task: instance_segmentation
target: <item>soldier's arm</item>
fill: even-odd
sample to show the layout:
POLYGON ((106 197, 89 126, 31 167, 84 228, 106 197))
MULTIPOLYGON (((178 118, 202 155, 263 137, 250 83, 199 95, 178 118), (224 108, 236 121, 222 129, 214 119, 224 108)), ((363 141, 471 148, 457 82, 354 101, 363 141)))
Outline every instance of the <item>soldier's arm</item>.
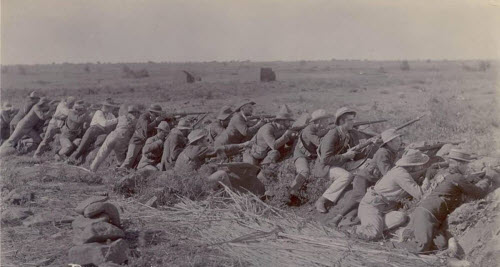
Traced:
POLYGON ((421 199, 421 198, 423 194, 421 187, 417 184, 409 174, 405 174, 399 176, 395 179, 397 184, 405 191, 409 194, 415 199, 417 200, 421 199))
POLYGON ((35 108, 34 106, 34 111, 37 116, 42 120, 46 120, 52 117, 50 116, 52 115, 50 109, 46 111, 43 111, 40 107, 36 106, 35 108))
POLYGON ((389 154, 389 152, 388 152, 384 149, 385 150, 380 150, 376 153, 375 158, 376 163, 377 167, 382 175, 385 175, 392 167, 393 163, 389 154))
POLYGON ((143 152, 143 154, 149 153, 156 150, 161 149, 163 146, 163 140, 159 139, 155 140, 154 138, 149 138, 146 142, 142 152, 143 152))
POLYGON ((333 165, 337 163, 341 163, 339 164, 345 163, 348 159, 344 157, 341 155, 337 155, 335 152, 335 147, 338 142, 339 142, 338 135, 328 135, 322 139, 320 149, 320 155, 323 161, 326 165, 333 165))
POLYGON ((290 140, 289 135, 290 135, 289 131, 285 132, 282 136, 277 139, 275 138, 271 127, 265 127, 267 128, 263 129, 262 136, 268 146, 273 150, 277 150, 283 146, 290 140))

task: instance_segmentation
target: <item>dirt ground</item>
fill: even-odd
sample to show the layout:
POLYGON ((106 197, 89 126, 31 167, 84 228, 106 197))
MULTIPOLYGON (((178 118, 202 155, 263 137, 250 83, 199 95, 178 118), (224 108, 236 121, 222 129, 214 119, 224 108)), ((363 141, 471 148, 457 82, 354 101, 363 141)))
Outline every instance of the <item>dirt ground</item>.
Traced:
MULTIPOLYGON (((256 113, 274 114, 281 104, 288 104, 296 115, 322 108, 332 113, 341 106, 348 105, 357 109, 359 120, 388 118, 388 122, 368 127, 370 131, 380 132, 423 114, 428 115, 416 124, 404 130, 404 143, 433 140, 452 141, 465 140, 463 147, 481 156, 500 157, 499 66, 498 62, 491 62, 491 68, 485 71, 474 70, 463 66, 477 66, 477 61, 410 61, 410 71, 400 70, 400 62, 337 61, 253 63, 255 62, 159 63, 125 64, 133 69, 147 68, 150 77, 140 79, 122 78, 121 70, 124 64, 90 64, 90 74, 84 71, 85 64, 72 64, 25 66, 27 75, 18 74, 14 66, 9 66, 7 73, 2 73, 1 102, 8 100, 18 108, 30 90, 40 90, 51 99, 73 94, 90 102, 97 102, 107 97, 112 97, 122 103, 147 105, 157 102, 169 111, 212 111, 209 119, 214 117, 219 107, 226 104, 234 104, 243 98, 250 98, 257 102, 256 113), (263 83, 250 79, 240 80, 242 73, 251 73, 257 67, 272 67, 278 76, 276 82, 263 83), (178 69, 191 70, 203 80, 192 84, 173 84, 172 79, 178 69)), ((113 203, 119 206, 130 249, 129 266, 191 266, 252 265, 252 262, 241 262, 219 250, 204 246, 204 240, 185 223, 165 220, 148 215, 148 207, 141 204, 158 192, 151 188, 174 188, 161 204, 175 203, 176 194, 190 194, 194 199, 197 193, 185 190, 192 185, 171 185, 168 177, 148 176, 147 185, 131 197, 112 190, 115 184, 124 175, 113 171, 112 159, 96 174, 90 174, 77 168, 57 163, 51 159, 53 154, 49 153, 40 161, 33 161, 29 155, 1 159, 0 173, 3 199, 15 188, 32 194, 30 198, 19 205, 2 203, 2 212, 24 210, 33 214, 26 219, 12 223, 2 223, 1 240, 1 266, 67 266, 67 254, 72 241, 71 219, 77 215, 72 208, 89 196, 107 192, 113 203)), ((472 202, 468 207, 476 212, 477 218, 457 219, 456 233, 468 255, 467 259, 476 266, 495 266, 498 242, 498 190, 484 202, 472 202), (463 242, 479 235, 481 240, 463 242)), ((286 207, 283 197, 294 172, 291 160, 286 161, 272 172, 277 175, 266 184, 275 192, 275 198, 268 203, 305 218, 321 219, 312 208, 313 201, 325 187, 328 181, 310 181, 306 203, 299 207, 286 207)), ((333 210, 324 218, 334 214, 333 210)))

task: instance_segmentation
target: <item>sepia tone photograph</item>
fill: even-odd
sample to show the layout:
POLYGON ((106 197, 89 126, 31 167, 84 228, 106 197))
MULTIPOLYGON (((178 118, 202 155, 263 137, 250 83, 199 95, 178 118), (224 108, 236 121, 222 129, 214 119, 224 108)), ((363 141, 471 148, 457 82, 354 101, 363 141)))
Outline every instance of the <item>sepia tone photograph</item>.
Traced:
POLYGON ((500 263, 500 0, 351 0, 0 0, 0 66, 0 192, 1 196, 0 267, 35 266, 104 267, 223 266, 403 266, 497 267, 500 263))

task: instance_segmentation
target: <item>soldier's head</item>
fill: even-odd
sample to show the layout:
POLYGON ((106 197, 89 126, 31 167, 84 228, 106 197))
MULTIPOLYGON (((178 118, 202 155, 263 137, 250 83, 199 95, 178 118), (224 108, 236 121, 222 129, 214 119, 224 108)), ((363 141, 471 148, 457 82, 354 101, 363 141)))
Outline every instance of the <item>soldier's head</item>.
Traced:
POLYGON ((256 103, 250 100, 244 100, 237 106, 235 110, 237 111, 241 111, 245 116, 251 116, 253 113, 253 107, 255 104, 256 103))
POLYGON ((149 111, 152 118, 152 119, 156 119, 162 112, 162 107, 158 104, 151 104, 150 108, 147 110, 149 111))
POLYGON ((401 135, 397 133, 395 129, 389 129, 381 133, 382 142, 383 142, 382 146, 384 146, 393 151, 397 151, 401 148, 402 144, 401 135))
POLYGON ((468 163, 472 161, 472 158, 470 154, 462 150, 458 149, 451 149, 449 153, 446 157, 449 163, 449 171, 453 173, 455 173, 466 174, 468 169, 468 163))
POLYGON ((345 130, 349 130, 353 129, 354 119, 356 116, 356 111, 346 107, 341 107, 343 108, 338 109, 335 115, 336 121, 336 125, 337 125, 345 129, 345 130))
POLYGON ((401 167, 405 168, 408 172, 415 172, 421 170, 429 160, 430 158, 419 150, 410 149, 406 151, 406 152, 402 157, 402 158, 395 163, 395 165, 401 167))
POLYGON ((114 102, 111 98, 107 98, 102 104, 102 108, 101 109, 103 112, 108 113, 115 111, 115 110, 120 108, 120 104, 114 102))
POLYGON ((233 113, 233 112, 230 106, 223 106, 219 112, 217 118, 224 127, 227 127, 228 124, 233 113))
POLYGON ((8 103, 10 102, 5 102, 2 106, 2 111, 3 111, 10 115, 11 114, 14 112, 14 108, 13 108, 12 104, 8 103))
POLYGON ((72 108, 74 105, 76 101, 76 98, 72 96, 68 96, 64 101, 65 102, 67 107, 70 108, 72 108))
POLYGON ((184 118, 180 120, 176 127, 177 129, 181 131, 184 136, 189 136, 187 135, 191 132, 192 128, 190 121, 185 118, 184 118))
POLYGON ((86 110, 85 102, 83 100, 79 100, 79 101, 74 102, 74 104, 72 108, 74 110, 78 113, 81 114, 85 112, 86 110))
POLYGON ((168 134, 169 134, 170 130, 169 124, 165 121, 162 121, 158 126, 157 128, 156 126, 157 132, 157 136, 162 139, 165 139, 168 134))
POLYGON ((35 91, 31 92, 28 96, 28 101, 32 103, 37 103, 40 99, 41 97, 39 93, 35 91))
POLYGON ((131 116, 136 119, 139 117, 140 113, 139 107, 136 105, 131 105, 127 107, 127 112, 128 116, 131 116))
POLYGON ((324 128, 328 126, 330 118, 334 117, 330 114, 326 114, 328 113, 323 109, 318 109, 311 114, 311 122, 317 125, 321 128, 324 128))
POLYGON ((277 114, 274 121, 278 126, 280 128, 286 129, 290 127, 293 120, 293 115, 291 111, 287 105, 285 104, 281 106, 277 114))

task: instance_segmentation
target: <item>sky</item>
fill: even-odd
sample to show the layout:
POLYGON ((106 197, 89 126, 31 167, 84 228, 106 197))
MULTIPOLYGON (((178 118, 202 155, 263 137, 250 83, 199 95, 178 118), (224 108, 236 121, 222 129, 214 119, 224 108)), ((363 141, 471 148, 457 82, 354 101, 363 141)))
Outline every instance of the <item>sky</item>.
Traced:
POLYGON ((161 62, 250 60, 254 61, 356 59, 382 60, 421 59, 500 59, 500 0, 315 0, 43 0, 1 0, 1 51, 0 60, 2 64, 37 64, 71 62, 161 62))

